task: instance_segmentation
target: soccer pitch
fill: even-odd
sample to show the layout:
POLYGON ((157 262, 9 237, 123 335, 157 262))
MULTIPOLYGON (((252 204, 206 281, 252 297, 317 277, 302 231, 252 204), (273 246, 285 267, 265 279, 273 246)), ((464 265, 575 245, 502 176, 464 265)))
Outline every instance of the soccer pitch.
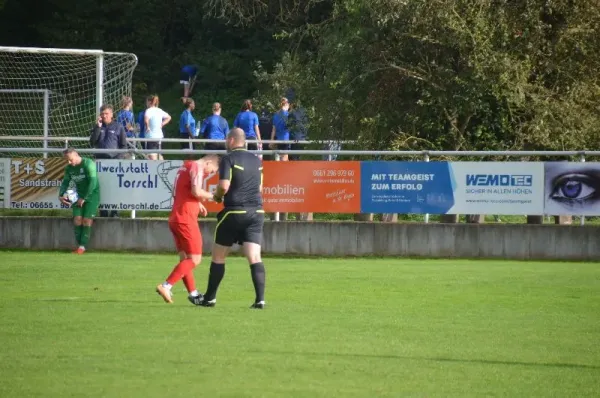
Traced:
MULTIPOLYGON (((171 255, 86 253, 83 257, 65 253, 0 251, 0 340, 0 397, 93 397, 397 397, 543 396, 572 397, 598 396, 600 389, 600 265, 588 263, 381 259, 265 259, 267 270, 267 309, 249 310, 254 294, 247 265, 241 258, 230 259, 215 308, 196 308, 188 302, 181 283, 174 287, 175 303, 167 306, 153 290, 169 274, 177 256, 171 255)), ((205 290, 209 258, 195 271, 199 289, 205 290)))

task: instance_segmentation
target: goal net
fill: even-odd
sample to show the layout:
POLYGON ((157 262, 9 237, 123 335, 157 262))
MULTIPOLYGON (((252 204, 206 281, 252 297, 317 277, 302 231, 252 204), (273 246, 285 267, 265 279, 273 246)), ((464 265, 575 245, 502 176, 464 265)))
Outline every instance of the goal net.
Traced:
POLYGON ((76 138, 68 142, 68 146, 81 147, 89 147, 88 137, 99 112, 100 105, 106 103, 112 104, 115 110, 115 118, 123 97, 132 95, 132 76, 137 64, 137 57, 130 53, 117 53, 94 50, 43 49, 33 48, 0 47, 0 156, 14 156, 18 154, 5 148, 41 148, 38 153, 19 154, 19 156, 52 156, 58 153, 45 154, 41 149, 48 148, 63 148, 67 145, 66 138, 76 138))

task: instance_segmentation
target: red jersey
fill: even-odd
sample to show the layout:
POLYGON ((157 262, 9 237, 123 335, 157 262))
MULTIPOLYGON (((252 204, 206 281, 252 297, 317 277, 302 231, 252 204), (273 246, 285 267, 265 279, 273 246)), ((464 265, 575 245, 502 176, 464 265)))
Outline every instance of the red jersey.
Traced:
POLYGON ((204 175, 203 171, 199 166, 197 162, 188 160, 184 162, 177 172, 173 186, 173 205, 169 219, 169 222, 188 224, 191 223, 197 224, 200 210, 199 205, 199 199, 192 194, 192 185, 202 185, 204 175))

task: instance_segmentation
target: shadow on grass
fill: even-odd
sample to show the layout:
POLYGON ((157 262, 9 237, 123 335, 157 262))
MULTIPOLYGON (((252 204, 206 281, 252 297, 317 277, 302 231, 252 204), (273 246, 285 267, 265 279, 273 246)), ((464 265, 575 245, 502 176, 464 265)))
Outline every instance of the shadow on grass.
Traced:
POLYGON ((515 361, 485 360, 483 359, 465 359, 438 357, 420 357, 416 356, 388 355, 340 353, 325 353, 303 352, 279 351, 251 351, 249 352, 256 353, 282 355, 289 356, 324 357, 333 357, 361 359, 367 358, 378 359, 391 359, 404 360, 425 361, 438 362, 461 363, 467 363, 490 365, 500 365, 515 366, 538 367, 561 368, 582 369, 586 369, 599 370, 600 366, 594 365, 579 364, 559 363, 542 363, 515 361))

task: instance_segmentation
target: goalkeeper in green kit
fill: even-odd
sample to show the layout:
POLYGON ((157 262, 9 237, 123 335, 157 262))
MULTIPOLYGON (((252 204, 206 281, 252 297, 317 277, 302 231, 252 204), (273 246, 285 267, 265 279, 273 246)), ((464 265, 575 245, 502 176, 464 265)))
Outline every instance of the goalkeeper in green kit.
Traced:
POLYGON ((90 238, 93 220, 97 213, 100 199, 99 184, 97 175, 95 162, 89 158, 82 158, 75 149, 69 148, 63 152, 68 164, 65 168, 64 177, 59 192, 59 200, 64 204, 72 207, 73 211, 75 236, 78 248, 72 253, 83 254, 85 251, 90 238), (65 195, 70 185, 72 181, 75 186, 78 199, 72 204, 65 195))

